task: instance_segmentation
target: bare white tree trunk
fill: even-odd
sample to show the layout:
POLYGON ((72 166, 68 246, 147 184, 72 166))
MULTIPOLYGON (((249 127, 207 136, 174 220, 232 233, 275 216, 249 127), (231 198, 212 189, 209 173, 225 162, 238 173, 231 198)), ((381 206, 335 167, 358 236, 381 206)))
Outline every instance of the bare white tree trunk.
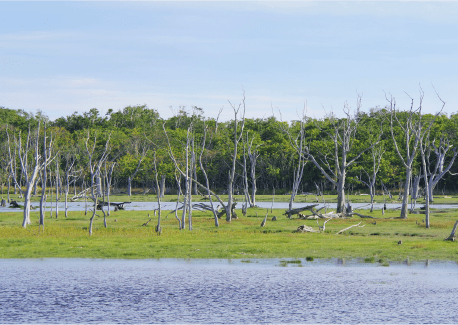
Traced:
MULTIPOLYGON (((293 138, 288 130, 284 130, 288 133, 291 145, 295 148, 298 153, 301 153, 308 159, 318 168, 328 181, 332 183, 337 189, 337 213, 345 213, 345 184, 347 169, 359 159, 364 152, 373 148, 380 141, 381 133, 376 141, 370 146, 355 153, 353 147, 359 122, 358 116, 361 105, 361 97, 358 97, 355 117, 351 115, 349 107, 346 103, 343 110, 347 117, 338 121, 332 114, 328 119, 331 123, 332 127, 332 133, 327 133, 333 143, 333 148, 329 149, 329 153, 323 152, 311 153, 310 146, 306 146, 301 150, 297 140, 293 138), (350 161, 347 161, 347 157, 350 152, 354 152, 354 156, 350 161), (333 165, 328 161, 327 155, 330 154, 333 165)), ((301 124, 301 132, 304 132, 304 126, 306 121, 305 110, 304 108, 301 124)))
POLYGON ((128 181, 127 195, 130 196, 133 194, 131 192, 132 188, 132 181, 138 172, 142 162, 144 159, 146 155, 146 148, 143 148, 143 150, 138 162, 137 166, 133 174, 129 176, 127 181, 128 181))
MULTIPOLYGON (((46 198, 47 173, 47 169, 45 166, 42 170, 42 189, 40 201, 40 218, 39 225, 43 227, 44 227, 45 210, 46 198)), ((49 156, 51 155, 52 139, 52 133, 50 138, 49 149, 47 146, 46 128, 46 124, 44 124, 43 148, 44 157, 44 161, 48 161, 48 149, 49 151, 49 156)))
MULTIPOLYGON (((108 157, 109 152, 109 148, 110 134, 106 142, 104 150, 98 157, 94 157, 94 153, 96 145, 96 140, 97 136, 95 135, 92 147, 90 149, 89 146, 90 134, 88 130, 87 138, 85 144, 86 150, 88 157, 88 165, 90 174, 91 184, 90 191, 91 189, 91 198, 94 204, 94 208, 92 216, 90 220, 89 235, 92 235, 92 227, 94 216, 95 218, 99 194, 98 185, 95 180, 96 176, 100 177, 101 168, 104 163, 108 157)), ((85 198, 87 199, 87 194, 85 194, 85 198)), ((102 205, 102 212, 103 210, 103 203, 102 205)))
POLYGON ((56 220, 58 217, 58 210, 59 192, 59 166, 58 159, 56 159, 56 183, 55 181, 56 189, 56 199, 55 203, 56 211, 56 220))
POLYGON ((179 229, 182 229, 180 217, 179 219, 178 214, 178 205, 180 200, 181 188, 181 174, 179 174, 177 175, 175 171, 175 177, 177 184, 177 193, 178 191, 177 197, 177 201, 175 209, 175 216, 178 221, 179 225, 179 229))
POLYGON ((164 198, 165 194, 165 187, 166 175, 162 175, 161 177, 160 190, 160 194, 161 198, 164 198))
MULTIPOLYGON (((428 170, 430 177, 428 182, 429 198, 430 202, 433 202, 433 191, 437 184, 443 177, 446 173, 450 171, 458 154, 458 149, 454 147, 452 156, 449 162, 445 168, 445 162, 447 153, 452 147, 449 139, 444 139, 442 136, 439 141, 439 145, 436 145, 434 140, 431 144, 434 149, 436 163, 433 171, 428 170)), ((429 168, 432 164, 430 162, 430 154, 431 150, 428 150, 426 155, 427 161, 427 165, 429 168)))
POLYGON ((375 187, 377 174, 380 168, 381 161, 382 157, 385 152, 385 150, 381 147, 383 146, 372 147, 371 154, 373 162, 371 176, 367 171, 363 169, 368 178, 368 182, 366 182, 360 177, 359 181, 367 186, 368 186, 370 192, 371 202, 371 207, 370 212, 374 212, 373 211, 375 192, 375 187))
MULTIPOLYGON (((293 186, 290 198, 289 207, 289 211, 292 211, 292 206, 298 191, 303 174, 303 171, 307 161, 303 155, 305 135, 304 124, 303 126, 304 121, 302 119, 301 126, 299 136, 299 143, 297 143, 297 138, 295 144, 297 145, 298 161, 297 168, 294 168, 293 186)), ((288 214, 288 218, 291 218, 291 214, 288 214)))
POLYGON ((420 150, 421 154, 423 171, 424 175, 425 191, 425 222, 426 228, 430 228, 430 208, 429 191, 428 187, 429 187, 428 181, 427 164, 426 166, 425 152, 428 140, 428 136, 426 136, 425 143, 422 142, 424 141, 423 136, 420 142, 420 150))
POLYGON ((439 96, 438 96, 442 103, 442 109, 435 115, 433 120, 425 126, 422 120, 422 105, 424 94, 420 88, 420 94, 419 107, 414 110, 414 102, 413 98, 409 96, 411 100, 410 110, 407 113, 406 121, 403 123, 399 120, 396 111, 396 102, 393 96, 389 99, 391 116, 390 121, 392 138, 395 146, 396 151, 400 159, 406 170, 406 177, 400 217, 402 219, 406 219, 408 211, 408 198, 410 191, 410 185, 412 173, 412 165, 415 159, 418 148, 420 143, 420 139, 424 136, 425 132, 428 132, 437 117, 442 111, 445 104, 439 96), (396 121, 396 125, 400 127, 404 135, 405 149, 405 158, 399 149, 398 144, 394 135, 394 121, 396 121))
POLYGON ((247 167, 246 150, 244 145, 243 150, 244 148, 243 159, 243 178, 244 188, 245 202, 246 202, 252 207, 254 206, 250 195, 249 189, 248 178, 247 167))
POLYGON ((231 168, 229 172, 228 185, 228 201, 226 206, 224 206, 226 213, 226 221, 231 222, 232 218, 233 200, 233 184, 235 177, 235 173, 237 158, 237 154, 238 144, 242 138, 245 122, 245 94, 242 102, 237 108, 229 102, 234 112, 234 132, 233 130, 234 142, 233 140, 234 147, 232 157, 232 164, 231 168), (239 117, 239 111, 243 105, 243 111, 241 116, 240 129, 238 131, 239 117))
POLYGON ((107 215, 110 216, 110 200, 111 190, 112 176, 114 168, 116 164, 116 162, 112 162, 111 166, 107 169, 106 166, 106 161, 105 164, 105 175, 107 187, 106 191, 107 197, 107 204, 108 202, 107 211, 107 215))
POLYGON ((156 160, 156 152, 154 152, 154 158, 153 158, 155 177, 155 181, 157 197, 158 209, 158 222, 156 227, 156 231, 159 236, 162 232, 161 225, 161 193, 158 178, 158 174, 156 160))

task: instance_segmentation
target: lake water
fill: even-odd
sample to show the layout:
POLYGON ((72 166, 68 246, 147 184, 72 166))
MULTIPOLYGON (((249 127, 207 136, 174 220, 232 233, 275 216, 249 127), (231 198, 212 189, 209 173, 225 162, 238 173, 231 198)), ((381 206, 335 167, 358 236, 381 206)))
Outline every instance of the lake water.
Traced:
MULTIPOLYGON (((158 208, 157 202, 134 202, 125 205, 125 210, 136 210, 140 211, 153 210, 158 208)), ((68 207, 69 211, 84 211, 85 207, 84 202, 68 202, 68 207)), ((432 204, 430 207, 434 209, 458 209, 458 204, 432 204)), ((161 202, 161 209, 166 210, 174 210, 176 207, 176 202, 161 202)), ((288 209, 290 203, 282 202, 276 202, 273 206, 274 209, 288 209)), ((370 209, 370 205, 366 203, 353 203, 352 206, 355 209, 370 209)), ((272 207, 272 202, 257 202, 257 207, 269 209, 272 207)), ((12 209, 8 207, 0 207, 0 212, 22 211, 22 209, 12 209)), ((293 203, 293 208, 297 208, 309 205, 314 203, 293 203)), ((402 204, 387 204, 387 209, 393 209, 400 208, 402 204)), ((337 204, 334 203, 327 204, 328 211, 335 211, 337 204)), ((58 204, 60 213, 63 213, 64 209, 64 202, 59 202, 58 204)), ((382 210, 383 204, 374 204, 374 209, 382 210)), ((32 206, 39 208, 39 202, 32 202, 32 206)), ((237 203, 237 209, 242 209, 242 203, 237 203)), ((52 207, 48 203, 47 208, 47 212, 52 207)), ((193 202, 196 203, 210 204, 208 202, 193 202)), ((89 203, 87 208, 90 209, 93 205, 89 203)), ((319 204, 318 208, 322 207, 324 204, 319 204)), ((417 204, 417 210, 421 205, 422 204, 417 204)), ((53 205, 53 212, 55 209, 55 202, 53 205)), ((218 202, 215 203, 215 209, 218 205, 218 202)), ((24 203, 19 201, 19 205, 24 203)), ((112 212, 115 207, 111 207, 112 212)))
POLYGON ((238 260, 141 260, 33 259, 29 260, 0 260, 0 323, 224 323, 446 323, 456 323, 458 306, 456 295, 458 287, 458 266, 454 263, 417 263, 409 266, 401 264, 385 267, 351 261, 344 263, 337 260, 294 263, 290 264, 276 260, 253 260, 249 263, 238 260))

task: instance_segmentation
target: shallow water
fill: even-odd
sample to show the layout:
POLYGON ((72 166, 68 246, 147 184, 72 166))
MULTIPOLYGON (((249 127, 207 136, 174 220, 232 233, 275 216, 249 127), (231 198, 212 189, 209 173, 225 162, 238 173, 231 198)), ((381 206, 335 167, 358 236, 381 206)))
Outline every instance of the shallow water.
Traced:
POLYGON ((420 263, 409 266, 400 264, 386 267, 348 262, 344 265, 336 261, 322 263, 318 262, 285 263, 277 260, 236 260, 106 260, 72 259, 45 259, 41 260, 0 260, 0 323, 456 323, 458 276, 458 266, 453 263, 430 263, 427 267, 420 263))
MULTIPOLYGON (((125 210, 138 211, 153 210, 158 208, 157 202, 134 202, 125 205, 125 210)), ((84 202, 68 202, 68 211, 84 211, 85 207, 84 202)), ((458 209, 458 204, 433 204, 429 207, 433 209, 458 209)), ((161 210, 174 210, 176 207, 176 202, 161 202, 161 210)), ((273 209, 288 209, 290 203, 282 202, 278 202, 273 205, 273 209)), ((370 205, 366 203, 353 203, 352 206, 355 209, 370 209, 370 205)), ((273 203, 269 202, 258 202, 257 206, 261 208, 271 209, 273 203)), ((7 207, 0 207, 0 212, 22 211, 22 209, 14 209, 7 207)), ((314 203, 294 203, 292 208, 297 208, 309 205, 314 203)), ((337 204, 335 203, 329 203, 327 206, 328 211, 335 211, 337 204)), ((402 204, 387 204, 387 209, 393 209, 400 208, 402 204)), ((64 213, 64 202, 58 202, 59 209, 59 213, 64 213)), ((374 204, 374 209, 382 210, 383 204, 374 204)), ((38 209, 39 203, 37 202, 32 202, 32 206, 38 209)), ((242 209, 242 203, 237 203, 237 209, 242 209)), ((51 207, 49 203, 45 211, 50 211, 51 207)), ((208 202, 193 202, 195 203, 200 203, 209 204, 208 202)), ((88 212, 92 206, 93 205, 88 205, 88 212)), ((319 204, 318 208, 322 207, 324 204, 319 204)), ((55 202, 53 206, 53 211, 55 211, 55 202)), ((417 204, 417 210, 421 205, 417 204)), ((218 204, 214 204, 215 208, 219 205, 218 204)), ((111 207, 110 210, 113 211, 114 207, 111 207)), ((18 202, 19 204, 23 204, 23 202, 18 202)))

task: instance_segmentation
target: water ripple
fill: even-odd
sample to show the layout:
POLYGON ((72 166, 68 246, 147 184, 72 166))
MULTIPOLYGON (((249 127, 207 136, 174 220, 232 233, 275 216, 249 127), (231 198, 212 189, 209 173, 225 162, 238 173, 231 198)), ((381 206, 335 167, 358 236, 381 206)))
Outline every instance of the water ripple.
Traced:
POLYGON ((458 285, 458 269, 455 264, 444 267, 416 268, 402 266, 385 268, 373 266, 369 267, 322 265, 315 265, 308 267, 277 267, 276 263, 254 264, 203 261, 147 260, 140 261, 67 259, 47 259, 43 260, 2 260, 0 266, 0 323, 221 323, 456 323, 455 311, 458 307, 455 296, 458 285))

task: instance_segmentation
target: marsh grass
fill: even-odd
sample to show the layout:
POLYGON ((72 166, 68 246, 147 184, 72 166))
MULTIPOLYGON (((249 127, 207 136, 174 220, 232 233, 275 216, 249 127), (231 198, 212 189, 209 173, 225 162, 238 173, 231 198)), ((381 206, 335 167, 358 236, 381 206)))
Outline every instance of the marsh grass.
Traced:
MULTIPOLYGON (((265 209, 248 209, 247 218, 238 213, 240 218, 229 223, 220 219, 220 227, 216 228, 211 213, 193 212, 193 231, 178 229, 178 224, 173 214, 166 217, 164 212, 161 222, 162 235, 158 236, 154 229, 158 218, 154 218, 145 228, 141 225, 148 220, 148 212, 153 217, 152 211, 113 211, 107 221, 109 226, 104 229, 103 218, 95 218, 93 236, 88 236, 89 217, 80 211, 69 212, 69 218, 45 219, 45 228, 38 227, 38 214, 32 214, 32 224, 25 229, 21 227, 22 216, 21 212, 1 213, 0 218, 0 258, 84 257, 91 258, 236 258, 249 261, 258 258, 282 258, 290 265, 291 261, 310 260, 318 258, 359 258, 374 263, 386 264, 390 261, 435 259, 446 260, 458 260, 458 242, 444 242, 458 217, 458 211, 436 214, 432 213, 430 229, 426 229, 423 221, 424 215, 411 214, 407 220, 393 219, 377 219, 377 225, 372 225, 373 219, 363 219, 357 218, 332 220, 326 224, 326 232, 318 233, 292 233, 297 227, 304 224, 318 229, 316 220, 288 219, 282 215, 283 210, 275 210, 269 214, 266 226, 261 228, 260 225, 265 215, 265 209), (338 231, 363 220, 364 227, 352 228, 340 235, 335 235, 338 231), (277 216, 277 222, 269 221, 272 216, 277 216), (402 245, 397 244, 402 239, 402 245)), ((399 211, 388 211, 382 216, 379 210, 371 214, 375 217, 398 217, 399 211)), ((370 214, 366 209, 362 214, 370 214)))

